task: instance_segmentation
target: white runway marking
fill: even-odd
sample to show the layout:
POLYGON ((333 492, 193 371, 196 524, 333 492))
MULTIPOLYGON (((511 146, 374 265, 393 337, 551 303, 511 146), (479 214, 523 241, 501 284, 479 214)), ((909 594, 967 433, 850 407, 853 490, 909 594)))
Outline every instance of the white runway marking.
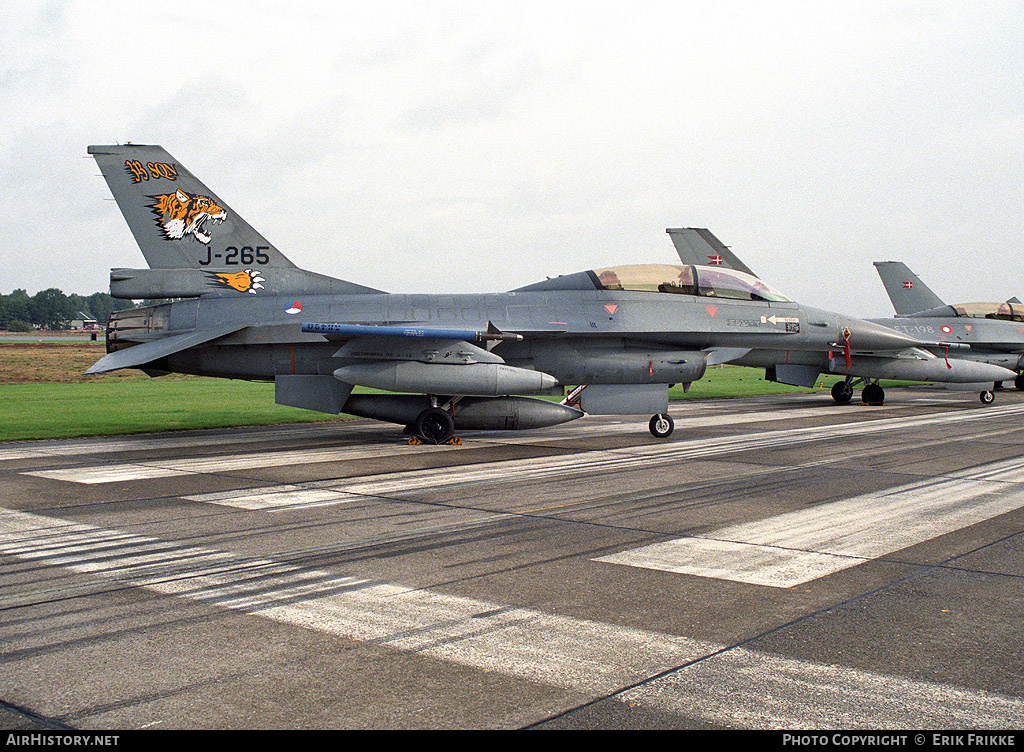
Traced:
MULTIPOLYGON (((418 452, 451 451, 452 447, 424 445, 416 447, 397 444, 392 446, 348 447, 259 452, 182 460, 170 459, 26 472, 27 475, 83 484, 98 484, 153 479, 211 472, 229 472, 261 467, 275 467, 407 454, 410 450, 418 452)), ((124 438, 90 442, 66 442, 41 446, 0 448, 0 461, 63 456, 74 457, 117 451, 152 451, 203 445, 215 447, 242 440, 234 437, 220 441, 213 437, 203 437, 190 443, 184 439, 124 438)), ((676 422, 677 434, 708 427, 716 427, 837 414, 849 414, 850 407, 821 406, 742 413, 720 413, 701 406, 691 411, 699 414, 679 418, 676 422)), ((578 423, 537 432, 474 432, 464 442, 471 447, 476 436, 479 441, 500 437, 502 444, 545 444, 564 440, 567 435, 632 433, 646 434, 645 421, 626 420, 620 422, 578 423)), ((278 439, 283 443, 299 434, 295 429, 282 433, 278 431, 268 432, 267 439, 278 439)))
MULTIPOLYGON (((701 438, 678 442, 578 453, 551 458, 490 463, 482 471, 474 466, 445 468, 437 471, 389 474, 389 480, 345 490, 354 493, 381 494, 410 489, 409 480, 417 478, 426 485, 440 478, 445 485, 452 485, 451 479, 464 478, 461 482, 478 482, 499 473, 514 472, 518 478, 543 478, 552 475, 586 474, 603 469, 625 469, 654 462, 673 462, 696 457, 716 456, 727 452, 794 445, 827 439, 834 439, 932 425, 957 424, 1024 413, 1024 404, 969 412, 902 418, 885 418, 838 425, 783 429, 712 439, 701 438)), ((241 472, 251 469, 402 455, 412 452, 459 451, 459 447, 413 446, 401 445, 253 453, 210 457, 72 468, 26 472, 26 475, 82 484, 98 484, 206 473, 241 472)))
POLYGON ((250 490, 230 491, 182 496, 186 500, 210 503, 253 511, 269 511, 339 504, 354 501, 357 497, 328 487, 318 488, 313 483, 304 486, 282 485, 250 490))
MULTIPOLYGON (((0 510, 0 553, 110 579, 170 595, 175 595, 357 640, 368 641, 487 670, 499 671, 526 679, 593 692, 608 692, 637 679, 704 655, 714 647, 685 638, 588 621, 425 590, 353 578, 262 559, 249 559, 229 554, 12 511, 0 510)), ((0 594, 0 602, 18 596, 14 594, 0 594)))
POLYGON ((1020 729, 1022 699, 994 695, 838 666, 817 664, 736 648, 623 694, 623 700, 733 728, 782 729, 1020 729), (986 701, 981 705, 976 704, 982 693, 986 701))
MULTIPOLYGON (((687 638, 396 585, 370 581, 120 532, 0 509, 0 553, 47 566, 55 566, 355 640, 369 641, 395 649, 602 697, 676 666, 712 656, 629 692, 625 698, 695 718, 746 728, 859 727, 924 728, 1014 728, 1024 716, 1023 699, 738 650, 715 655, 721 647, 687 638)), ((14 585, 0 595, 0 603, 10 605, 23 597, 14 585)))
POLYGON ((596 559, 603 562, 783 588, 792 587, 883 556, 1024 506, 1024 460, 1014 459, 916 482, 873 494, 868 494, 758 521, 723 528, 700 536, 676 539, 596 559))
POLYGON ((191 432, 186 436, 176 432, 161 434, 104 437, 53 441, 8 442, 0 445, 0 462, 18 460, 59 457, 80 457, 95 454, 134 451, 160 451, 202 446, 221 447, 239 443, 251 442, 255 439, 275 440, 285 443, 293 439, 308 438, 311 428, 307 423, 287 426, 261 426, 255 436, 251 427, 229 431, 212 430, 208 432, 191 432))
POLYGON ((201 458, 155 460, 151 463, 130 463, 27 472, 28 475, 82 484, 99 484, 211 473, 243 472, 251 469, 279 467, 337 461, 346 461, 438 451, 457 451, 457 447, 443 446, 400 446, 386 447, 368 447, 329 449, 312 449, 262 452, 201 458))
MULTIPOLYGON (((258 426, 230 431, 190 432, 187 437, 176 433, 61 440, 10 442, 0 444, 0 462, 61 457, 77 458, 97 454, 134 451, 160 451, 206 446, 216 448, 256 440, 286 444, 295 439, 307 439, 316 434, 321 425, 298 424, 286 426, 258 426)), ((821 404, 812 407, 786 408, 758 411, 731 412, 734 406, 726 402, 706 402, 684 401, 669 405, 675 417, 677 430, 695 428, 762 422, 783 419, 789 420, 833 414, 850 414, 852 407, 821 404)), ((511 432, 505 431, 471 432, 469 437, 500 437, 504 443, 531 443, 563 440, 567 434, 578 436, 581 432, 604 435, 612 433, 646 433, 646 418, 625 417, 620 421, 582 421, 537 431, 511 432)), ((345 435, 346 423, 338 422, 324 430, 325 437, 332 433, 345 435)), ((375 429, 398 433, 399 427, 373 423, 375 429)), ((886 405, 886 409, 909 408, 909 403, 886 405)), ((366 423, 360 423, 360 428, 366 430, 366 423)))
MULTIPOLYGON (((284 509, 309 503, 306 494, 312 488, 323 495, 316 500, 321 504, 342 503, 358 496, 396 496, 481 483, 508 483, 544 480, 649 467, 657 463, 674 463, 702 457, 713 457, 729 452, 784 447, 835 436, 837 432, 850 436, 936 423, 963 422, 958 414, 910 419, 888 419, 833 426, 781 430, 734 436, 585 452, 554 456, 420 470, 308 483, 301 486, 281 485, 262 488, 183 496, 188 500, 251 509, 284 509)), ((1012 409, 1014 413, 1024 412, 1022 407, 1012 409)), ((984 411, 984 415, 993 415, 993 411, 984 411)))

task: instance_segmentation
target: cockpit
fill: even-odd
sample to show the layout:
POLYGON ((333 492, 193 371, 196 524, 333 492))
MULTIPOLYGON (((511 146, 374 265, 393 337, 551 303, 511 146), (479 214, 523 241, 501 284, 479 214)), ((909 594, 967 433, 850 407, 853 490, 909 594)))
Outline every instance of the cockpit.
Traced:
POLYGON ((952 306, 958 317, 981 318, 1003 320, 1020 322, 1024 320, 1024 304, 1013 304, 1008 303, 973 303, 957 304, 952 306))
POLYGON ((1024 322, 1024 304, 1018 303, 1009 303, 979 302, 977 303, 966 303, 944 306, 915 313, 909 316, 916 318, 945 317, 952 315, 957 317, 1024 322))
POLYGON ((789 302, 788 298, 773 289, 757 278, 735 270, 698 266, 666 265, 634 265, 595 269, 589 272, 595 279, 598 289, 607 290, 640 291, 690 295, 738 300, 752 300, 778 302, 789 302))

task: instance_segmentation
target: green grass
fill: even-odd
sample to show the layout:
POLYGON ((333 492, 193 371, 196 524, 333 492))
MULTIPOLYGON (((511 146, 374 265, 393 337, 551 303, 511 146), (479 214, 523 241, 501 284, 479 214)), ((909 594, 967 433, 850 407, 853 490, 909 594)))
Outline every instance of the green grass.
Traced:
POLYGON ((198 378, 182 380, 127 380, 84 383, 0 384, 0 440, 40 439, 261 424, 331 420, 333 416, 277 405, 274 401, 274 384, 267 383, 198 378))
POLYGON ((809 388, 788 385, 765 380, 763 369, 727 366, 708 368, 701 380, 692 383, 688 391, 684 392, 682 386, 675 386, 670 391, 670 400, 692 399, 728 398, 780 394, 808 393, 820 391, 828 395, 831 385, 842 378, 835 376, 828 377, 820 376, 815 387, 809 388))
MULTIPOLYGON (((274 384, 209 378, 159 379, 107 380, 83 383, 0 384, 0 441, 58 438, 262 424, 322 421, 346 419, 274 404, 274 384)), ((822 377, 815 388, 801 388, 765 381, 762 369, 726 367, 711 369, 685 393, 679 385, 671 390, 670 399, 707 399, 771 394, 819 392, 828 397, 828 390, 839 377, 822 377)))

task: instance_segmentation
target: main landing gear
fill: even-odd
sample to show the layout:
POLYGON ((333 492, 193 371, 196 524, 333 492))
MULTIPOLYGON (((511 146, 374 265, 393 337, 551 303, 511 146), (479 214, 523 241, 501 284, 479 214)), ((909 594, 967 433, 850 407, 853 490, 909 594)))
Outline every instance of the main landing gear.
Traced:
POLYGON ((448 410, 433 406, 422 411, 411 425, 406 427, 406 433, 412 434, 409 440, 409 444, 416 445, 424 443, 435 444, 447 444, 460 445, 461 441, 454 434, 454 419, 448 410))
POLYGON ((848 381, 835 382, 831 389, 831 395, 834 401, 838 404, 848 404, 852 399, 854 391, 852 384, 848 381))
POLYGON ((862 402, 868 405, 882 405, 886 396, 884 391, 877 382, 865 384, 861 397, 862 402))
MULTIPOLYGON (((856 381, 851 377, 847 377, 844 381, 836 382, 831 389, 831 395, 836 404, 849 404, 852 400, 856 381)), ((869 405, 880 405, 884 403, 885 393, 882 387, 876 382, 865 381, 861 397, 863 403, 869 405)))

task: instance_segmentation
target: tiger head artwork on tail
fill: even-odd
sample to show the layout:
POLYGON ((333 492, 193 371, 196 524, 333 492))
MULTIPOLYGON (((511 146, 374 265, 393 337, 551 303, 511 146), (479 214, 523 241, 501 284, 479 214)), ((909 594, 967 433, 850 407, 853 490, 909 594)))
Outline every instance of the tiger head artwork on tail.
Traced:
POLYGON ((215 225, 227 219, 227 212, 206 196, 198 195, 189 195, 180 189, 172 193, 150 197, 155 201, 151 207, 157 216, 157 220, 167 239, 183 239, 186 235, 207 245, 212 237, 204 228, 208 219, 215 225))

